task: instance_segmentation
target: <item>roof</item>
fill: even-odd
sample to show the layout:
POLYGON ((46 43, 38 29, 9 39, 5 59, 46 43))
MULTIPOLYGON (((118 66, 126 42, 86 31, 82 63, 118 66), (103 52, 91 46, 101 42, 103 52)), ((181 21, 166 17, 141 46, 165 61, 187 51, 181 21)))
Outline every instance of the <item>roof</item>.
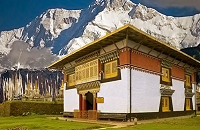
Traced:
POLYGON ((92 52, 100 49, 107 46, 120 41, 126 38, 126 34, 128 35, 128 39, 138 43, 142 41, 142 45, 146 46, 164 54, 170 55, 170 57, 176 58, 176 59, 181 61, 198 68, 200 67, 200 61, 197 60, 183 52, 168 44, 144 32, 129 24, 126 25, 100 38, 86 45, 67 55, 48 66, 48 68, 55 69, 60 69, 67 63, 71 62, 80 57, 84 55, 86 55, 92 52))

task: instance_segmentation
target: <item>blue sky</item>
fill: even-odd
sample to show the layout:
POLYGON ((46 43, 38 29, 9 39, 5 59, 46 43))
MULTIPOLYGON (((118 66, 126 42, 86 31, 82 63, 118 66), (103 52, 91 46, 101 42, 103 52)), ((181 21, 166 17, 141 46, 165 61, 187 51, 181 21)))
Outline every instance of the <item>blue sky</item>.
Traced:
MULTIPOLYGON (((0 32, 3 31, 21 27, 24 26, 34 19, 37 16, 48 9, 53 8, 75 9, 82 9, 87 8, 89 4, 90 4, 95 0, 0 0, 0 32)), ((164 14, 172 16, 186 16, 193 15, 199 13, 200 13, 200 4, 199 0, 130 0, 137 4, 140 3, 149 7, 155 8, 155 9, 164 14)))

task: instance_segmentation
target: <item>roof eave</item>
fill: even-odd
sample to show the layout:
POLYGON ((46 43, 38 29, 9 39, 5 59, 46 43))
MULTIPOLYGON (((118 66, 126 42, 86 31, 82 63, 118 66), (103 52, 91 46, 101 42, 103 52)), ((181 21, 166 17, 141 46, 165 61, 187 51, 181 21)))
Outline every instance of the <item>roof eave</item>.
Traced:
MULTIPOLYGON (((104 36, 82 47, 67 55, 55 62, 48 66, 48 68, 53 69, 57 69, 62 68, 63 65, 69 62, 71 62, 69 57, 70 57, 78 53, 79 51, 79 53, 85 49, 88 49, 90 47, 98 44, 104 40, 106 40, 112 36, 118 35, 121 32, 125 30, 126 32, 126 29, 130 29, 136 33, 141 33, 138 35, 142 35, 142 37, 146 37, 155 42, 156 44, 161 46, 162 47, 168 48, 174 52, 175 54, 173 55, 180 54, 180 56, 187 57, 182 61, 189 63, 188 59, 196 63, 190 63, 190 64, 196 67, 200 68, 200 61, 197 60, 183 52, 177 49, 162 41, 150 35, 145 32, 144 32, 129 24, 126 25, 104 36), (64 61, 67 60, 67 57, 69 61, 64 61)), ((101 47, 97 48, 100 49, 101 49, 101 47)), ((74 59, 72 58, 71 58, 72 60, 74 59)))

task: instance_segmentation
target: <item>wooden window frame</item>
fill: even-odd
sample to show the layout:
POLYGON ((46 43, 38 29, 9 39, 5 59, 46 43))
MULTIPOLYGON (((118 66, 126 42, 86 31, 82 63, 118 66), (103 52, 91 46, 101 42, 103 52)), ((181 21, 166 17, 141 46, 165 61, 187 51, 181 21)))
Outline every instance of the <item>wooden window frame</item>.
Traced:
POLYGON ((169 68, 162 66, 161 69, 161 73, 162 73, 160 77, 160 83, 165 85, 172 86, 172 82, 171 73, 171 68, 169 68), (168 80, 165 76, 164 78, 165 74, 164 75, 163 70, 168 70, 168 75, 169 73, 168 78, 168 80))
POLYGON ((169 112, 170 110, 170 97, 165 96, 161 97, 162 102, 161 100, 162 113, 163 112, 169 112))
POLYGON ((170 82, 170 75, 169 70, 170 72, 169 68, 162 67, 162 81, 166 82, 170 82), (163 72, 164 70, 164 74, 163 72), (166 74, 166 72, 167 72, 167 73, 166 74))
MULTIPOLYGON (((100 82, 102 83, 114 81, 119 80, 121 80, 121 73, 120 69, 117 68, 117 76, 108 78, 105 78, 105 72, 105 68, 104 68, 106 63, 109 63, 107 62, 102 64, 101 65, 101 69, 104 73, 104 74, 101 75, 101 79, 100 82)), ((117 61, 117 67, 119 64, 119 59, 115 59, 117 60, 113 60, 109 62, 116 61, 117 61)))
POLYGON ((95 60, 90 60, 92 61, 87 62, 75 67, 75 69, 76 83, 74 84, 79 84, 88 82, 92 81, 99 80, 99 74, 98 76, 99 72, 98 74, 99 70, 99 60, 97 59, 93 59, 95 60))
POLYGON ((192 98, 185 98, 185 111, 189 111, 193 110, 193 103, 192 98))
POLYGON ((113 78, 118 76, 117 65, 118 65, 117 60, 115 60, 105 63, 104 64, 104 79, 106 79, 113 78), (106 72, 109 72, 105 69, 108 68, 109 65, 109 70, 110 68, 109 73, 106 72), (116 64, 116 68, 113 67, 113 64, 116 64), (113 71, 115 68, 116 70, 113 72, 113 71))
POLYGON ((73 74, 69 74, 68 77, 68 87, 73 87, 75 84, 75 79, 76 81, 75 77, 76 79, 75 74, 74 72, 73 74))
POLYGON ((186 110, 191 110, 191 103, 190 98, 186 98, 185 103, 186 101, 185 105, 186 103, 186 110))
POLYGON ((188 88, 192 88, 191 77, 191 75, 187 74, 185 76, 185 87, 188 88), (188 84, 188 80, 189 78, 189 82, 188 84))

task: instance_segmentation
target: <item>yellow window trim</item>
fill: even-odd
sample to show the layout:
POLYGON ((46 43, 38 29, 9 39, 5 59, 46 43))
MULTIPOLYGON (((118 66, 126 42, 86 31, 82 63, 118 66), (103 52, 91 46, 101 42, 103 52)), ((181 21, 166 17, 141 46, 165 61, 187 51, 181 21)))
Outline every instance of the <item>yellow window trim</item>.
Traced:
POLYGON ((115 61, 108 62, 104 64, 104 78, 106 79, 116 77, 118 75, 117 66, 117 60, 113 60, 115 61))
POLYGON ((191 110, 191 100, 188 98, 186 98, 186 110, 191 110))
POLYGON ((171 77, 170 72, 169 68, 162 67, 162 81, 167 82, 171 82, 170 79, 170 75, 171 77))
POLYGON ((163 112, 167 112, 170 111, 169 108, 169 97, 162 97, 162 110, 163 112))
POLYGON ((185 81, 186 87, 191 87, 191 76, 189 75, 185 75, 185 81))
POLYGON ((75 74, 72 74, 68 75, 68 86, 74 86, 75 84, 75 74))
POLYGON ((99 71, 98 64, 98 59, 94 59, 96 60, 93 60, 89 62, 82 64, 76 67, 75 68, 75 74, 76 78, 75 81, 76 79, 75 84, 79 83, 78 84, 91 81, 95 79, 98 79, 98 69, 99 71))

